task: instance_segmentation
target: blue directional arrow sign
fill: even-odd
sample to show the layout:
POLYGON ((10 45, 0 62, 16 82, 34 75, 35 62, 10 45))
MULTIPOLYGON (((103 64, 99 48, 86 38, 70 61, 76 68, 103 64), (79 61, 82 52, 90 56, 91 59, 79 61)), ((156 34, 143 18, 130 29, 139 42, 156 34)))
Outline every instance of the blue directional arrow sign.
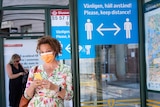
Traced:
POLYGON ((122 29, 118 28, 120 27, 115 24, 116 23, 112 24, 116 27, 112 28, 103 28, 101 27, 105 24, 102 23, 96 30, 103 36, 104 36, 104 32, 103 34, 102 31, 115 31, 114 35, 115 35, 122 29))
POLYGON ((123 44, 138 43, 138 19, 137 0, 89 0, 78 0, 77 4, 78 10, 78 31, 79 41, 80 45, 89 45, 87 44, 94 45, 113 44, 123 44))

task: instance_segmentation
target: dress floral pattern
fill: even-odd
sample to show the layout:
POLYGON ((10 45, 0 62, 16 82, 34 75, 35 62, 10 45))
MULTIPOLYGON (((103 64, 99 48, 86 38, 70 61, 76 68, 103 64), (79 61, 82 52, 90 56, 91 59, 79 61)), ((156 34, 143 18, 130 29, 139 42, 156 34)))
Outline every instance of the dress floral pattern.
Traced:
MULTIPOLYGON (((60 63, 59 62, 59 66, 48 76, 43 67, 43 65, 39 65, 37 70, 35 71, 40 73, 43 79, 45 79, 55 84, 60 86, 67 91, 66 92, 64 99, 66 100, 68 100, 72 99, 73 95, 72 82, 72 76, 71 72, 70 67, 64 64, 60 63)), ((43 89, 36 89, 33 97, 30 101, 28 105, 28 107, 64 107, 64 100, 57 96, 57 92, 53 91, 55 90, 43 89)), ((29 73, 28 80, 26 86, 27 89, 33 81, 34 79, 34 72, 35 74, 34 68, 36 67, 32 67, 29 73)), ((25 90, 26 92, 26 89, 25 90)))

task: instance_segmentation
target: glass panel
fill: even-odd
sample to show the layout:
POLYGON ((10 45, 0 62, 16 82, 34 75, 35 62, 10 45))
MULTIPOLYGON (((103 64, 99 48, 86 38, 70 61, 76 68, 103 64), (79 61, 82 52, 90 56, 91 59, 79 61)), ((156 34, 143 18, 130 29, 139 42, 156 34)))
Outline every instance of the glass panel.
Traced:
POLYGON ((145 57, 146 63, 145 61, 146 67, 146 71, 147 77, 146 81, 147 89, 146 87, 147 93, 147 106, 156 106, 158 107, 160 103, 159 97, 160 85, 160 78, 159 80, 160 73, 159 68, 160 70, 160 50, 159 45, 160 37, 159 39, 160 31, 159 23, 160 19, 160 5, 159 7, 160 1, 158 0, 152 0, 144 5, 145 25, 145 57))
POLYGON ((42 5, 41 6, 41 8, 43 4, 44 6, 51 5, 58 5, 67 6, 69 4, 69 0, 22 0, 18 1, 20 0, 15 0, 12 2, 9 1, 11 0, 3 0, 3 5, 2 3, 3 7, 8 6, 25 6, 23 7, 30 5, 31 6, 35 5, 35 7, 42 5))
POLYGON ((121 107, 139 107, 140 105, 140 97, 139 76, 139 63, 138 46, 137 44, 133 44, 125 45, 121 44, 123 45, 97 45, 95 46, 96 58, 84 59, 80 59, 80 77, 81 97, 81 105, 82 107, 89 106, 98 106, 107 107, 105 106, 114 107, 112 106, 121 107))
POLYGON ((3 36, 33 36, 34 33, 34 36, 43 36, 44 34, 44 25, 45 19, 44 14, 44 10, 6 10, 3 12, 3 16, 1 28, 3 32, 1 32, 3 36), (14 33, 13 31, 12 29, 14 29, 14 33), (16 28, 16 33, 15 31, 16 28), (27 29, 27 33, 26 31, 27 29))
POLYGON ((159 52, 160 52, 159 44, 160 39, 159 38, 160 32, 160 28, 158 22, 159 24, 160 19, 160 15, 159 10, 160 12, 160 6, 159 8, 160 1, 157 0, 157 1, 150 2, 150 4, 146 5, 145 10, 145 51, 146 63, 147 81, 147 89, 149 90, 156 91, 160 91, 160 85, 159 81, 160 81, 159 77, 160 71, 159 73, 160 65, 160 56, 159 52), (153 7, 154 5, 154 9, 153 7))
POLYGON ((159 93, 152 92, 148 92, 148 94, 147 105, 150 106, 154 105, 156 107, 157 106, 158 107, 160 103, 159 98, 160 93, 159 95, 159 93))
POLYGON ((25 25, 20 27, 21 29, 22 34, 23 33, 27 33, 25 34, 21 35, 23 36, 31 36, 31 34, 26 34, 30 32, 32 32, 32 25, 25 25))

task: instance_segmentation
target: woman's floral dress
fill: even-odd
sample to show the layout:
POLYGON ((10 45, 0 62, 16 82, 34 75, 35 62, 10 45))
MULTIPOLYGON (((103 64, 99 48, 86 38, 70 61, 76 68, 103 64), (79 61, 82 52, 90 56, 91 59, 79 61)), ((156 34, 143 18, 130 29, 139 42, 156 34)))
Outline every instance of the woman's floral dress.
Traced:
MULTIPOLYGON (((59 66, 52 72, 50 76, 48 76, 43 67, 43 65, 39 65, 37 70, 35 72, 34 69, 36 67, 31 68, 30 72, 29 73, 28 80, 26 86, 26 88, 28 88, 34 79, 34 73, 39 71, 43 79, 45 79, 53 83, 54 84, 61 86, 64 89, 66 89, 66 94, 64 99, 67 100, 68 100, 72 99, 73 95, 72 82, 72 76, 70 67, 64 64, 60 63, 59 62, 59 66)), ((28 107, 64 107, 64 100, 57 96, 57 92, 53 91, 55 90, 43 89, 36 89, 33 97, 30 101, 28 105, 28 107)))

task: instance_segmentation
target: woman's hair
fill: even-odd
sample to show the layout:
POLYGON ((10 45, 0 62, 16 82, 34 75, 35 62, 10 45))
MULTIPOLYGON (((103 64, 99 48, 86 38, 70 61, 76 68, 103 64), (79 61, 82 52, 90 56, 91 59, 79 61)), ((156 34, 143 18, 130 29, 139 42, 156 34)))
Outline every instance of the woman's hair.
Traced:
POLYGON ((61 54, 61 50, 62 50, 60 42, 56 39, 49 36, 45 36, 41 37, 38 41, 37 47, 36 50, 37 54, 38 53, 40 49, 40 45, 45 44, 49 44, 55 53, 55 57, 56 56, 59 54, 61 54))
POLYGON ((9 64, 14 64, 14 62, 16 59, 20 59, 20 55, 16 54, 13 54, 10 60, 9 64))

